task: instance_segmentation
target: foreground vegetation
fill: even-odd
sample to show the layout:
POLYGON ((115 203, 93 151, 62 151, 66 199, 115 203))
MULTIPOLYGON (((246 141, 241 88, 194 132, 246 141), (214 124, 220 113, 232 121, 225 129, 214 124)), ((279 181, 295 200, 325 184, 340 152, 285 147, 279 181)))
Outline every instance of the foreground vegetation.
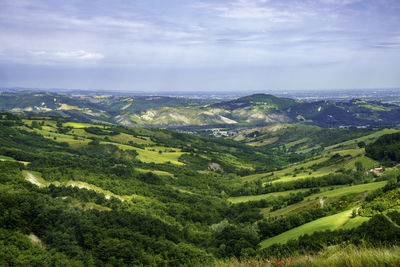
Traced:
POLYGON ((398 266, 400 259, 400 247, 379 248, 357 247, 350 245, 344 245, 340 246, 334 246, 326 248, 325 250, 315 255, 302 255, 286 258, 278 258, 266 260, 258 260, 256 259, 241 261, 234 259, 217 264, 222 267, 234 266, 237 267, 247 267, 260 266, 264 267, 289 266, 313 266, 317 267, 322 266, 344 266, 348 267, 357 266, 398 266))
POLYGON ((399 190, 400 186, 400 170, 392 164, 380 173, 370 172, 369 168, 385 163, 386 157, 371 159, 366 157, 365 145, 373 147, 380 131, 369 131, 343 134, 343 142, 308 153, 284 150, 278 147, 251 146, 232 140, 209 138, 157 129, 135 128, 87 123, 54 117, 21 117, 3 112, 0 117, 0 265, 97 266, 160 266, 207 266, 228 264, 280 264, 294 258, 293 264, 319 264, 325 256, 333 265, 347 262, 392 263, 399 258, 389 255, 377 260, 372 257, 381 253, 398 251, 400 236, 399 190), (332 255, 347 255, 336 262, 332 255), (308 263, 302 255, 311 255, 308 263), (358 144, 361 137, 366 144, 358 144), (254 262, 246 259, 260 259, 254 262))

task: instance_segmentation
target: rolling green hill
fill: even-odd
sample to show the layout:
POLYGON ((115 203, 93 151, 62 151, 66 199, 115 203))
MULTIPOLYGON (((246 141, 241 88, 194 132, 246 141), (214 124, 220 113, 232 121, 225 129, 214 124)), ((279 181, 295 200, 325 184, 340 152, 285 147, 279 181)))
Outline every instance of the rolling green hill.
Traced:
POLYGON ((283 244, 292 239, 297 239, 300 235, 311 234, 317 231, 331 230, 342 229, 350 229, 359 226, 370 218, 362 217, 351 218, 352 210, 347 210, 340 213, 322 218, 303 225, 261 242, 260 244, 262 248, 268 247, 274 244, 283 244))
MULTIPOLYGON (((274 123, 303 123, 326 127, 352 127, 357 126, 370 127, 394 126, 400 123, 400 106, 373 101, 367 102, 358 100, 338 101, 300 102, 291 99, 277 97, 265 94, 256 94, 229 101, 221 102, 169 97, 154 96, 148 97, 140 96, 134 97, 130 96, 61 94, 46 92, 23 91, 19 92, 0 92, 0 110, 28 114, 43 114, 49 116, 59 116, 87 122, 117 123, 121 125, 130 126, 138 125, 156 127, 171 127, 175 129, 186 126, 196 126, 208 129, 215 127, 228 127, 228 129, 241 129, 268 125, 274 123)), ((283 137, 281 144, 286 141, 283 137)), ((252 144, 259 145, 258 141, 252 144)))
MULTIPOLYGON (((366 171, 379 163, 367 157, 361 141, 368 145, 384 134, 396 130, 363 130, 351 129, 334 131, 314 126, 279 124, 265 127, 263 134, 277 133, 277 146, 251 146, 235 139, 203 137, 164 129, 122 126, 110 123, 97 124, 87 120, 80 121, 56 116, 33 115, 17 116, 13 113, 0 113, 0 265, 126 266, 212 266, 234 257, 238 259, 282 257, 290 257, 292 251, 300 254, 320 251, 334 240, 333 246, 350 239, 357 246, 363 236, 370 247, 397 246, 400 234, 396 225, 400 224, 397 206, 400 170, 395 166, 377 174, 366 171), (308 133, 317 135, 309 145, 321 144, 321 148, 311 153, 299 153, 297 146, 310 141, 304 136, 308 133), (375 236, 370 227, 379 229, 380 235, 375 236), (334 232, 314 232, 326 229, 334 232), (357 216, 351 218, 354 208, 357 216), (339 237, 333 240, 330 235, 339 237)), ((256 96, 245 101, 276 100, 270 97, 256 96)), ((284 100, 280 105, 288 105, 293 102, 284 100)))

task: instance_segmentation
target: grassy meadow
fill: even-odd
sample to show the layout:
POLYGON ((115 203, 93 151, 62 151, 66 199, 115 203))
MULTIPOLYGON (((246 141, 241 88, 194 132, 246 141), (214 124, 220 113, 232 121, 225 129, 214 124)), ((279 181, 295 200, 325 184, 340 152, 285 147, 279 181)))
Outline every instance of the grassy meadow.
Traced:
POLYGON ((263 248, 270 246, 277 243, 283 244, 292 239, 296 239, 302 235, 307 234, 311 234, 317 231, 333 230, 342 229, 347 229, 359 226, 361 224, 370 219, 366 217, 362 217, 358 216, 354 218, 351 218, 352 209, 338 213, 334 215, 324 217, 311 222, 292 229, 283 233, 268 239, 262 241, 259 245, 263 248))

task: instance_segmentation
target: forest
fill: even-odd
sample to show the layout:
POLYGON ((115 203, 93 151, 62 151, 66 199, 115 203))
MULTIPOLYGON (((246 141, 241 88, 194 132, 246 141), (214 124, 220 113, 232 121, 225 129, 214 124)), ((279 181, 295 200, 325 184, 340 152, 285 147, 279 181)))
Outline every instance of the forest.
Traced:
POLYGON ((313 152, 301 154, 281 149, 282 142, 274 146, 253 146, 227 138, 204 137, 160 129, 88 123, 58 117, 36 116, 20 116, 2 112, 0 121, 0 266, 222 266, 234 260, 239 264, 250 259, 260 261, 292 258, 307 254, 316 255, 325 251, 327 247, 338 245, 384 249, 400 245, 400 223, 399 202, 400 172, 390 151, 398 144, 398 133, 387 134, 387 130, 360 131, 349 129, 336 132, 337 144, 330 143, 313 152), (342 214, 343 223, 330 228, 317 223, 342 214), (311 224, 312 231, 297 236, 292 232, 311 224), (384 165, 384 172, 377 174, 368 170, 384 165), (289 241, 275 243, 270 239, 280 237, 289 241))

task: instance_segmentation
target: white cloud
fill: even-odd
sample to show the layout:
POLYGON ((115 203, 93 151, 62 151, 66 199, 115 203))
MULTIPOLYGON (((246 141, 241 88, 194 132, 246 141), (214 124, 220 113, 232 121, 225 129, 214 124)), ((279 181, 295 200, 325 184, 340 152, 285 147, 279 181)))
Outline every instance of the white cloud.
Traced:
POLYGON ((297 21, 302 19, 298 14, 288 11, 282 11, 274 8, 267 5, 268 1, 266 0, 237 0, 226 4, 213 3, 209 2, 201 2, 196 4, 195 7, 207 9, 212 10, 218 12, 220 17, 236 19, 266 19, 272 22, 280 22, 297 21))
POLYGON ((100 53, 96 53, 88 52, 84 50, 76 50, 74 51, 29 51, 29 55, 30 54, 34 56, 42 57, 48 60, 80 60, 96 60, 103 59, 104 55, 100 53))
POLYGON ((320 0, 322 3, 336 5, 346 5, 355 3, 359 2, 361 2, 364 0, 320 0))

